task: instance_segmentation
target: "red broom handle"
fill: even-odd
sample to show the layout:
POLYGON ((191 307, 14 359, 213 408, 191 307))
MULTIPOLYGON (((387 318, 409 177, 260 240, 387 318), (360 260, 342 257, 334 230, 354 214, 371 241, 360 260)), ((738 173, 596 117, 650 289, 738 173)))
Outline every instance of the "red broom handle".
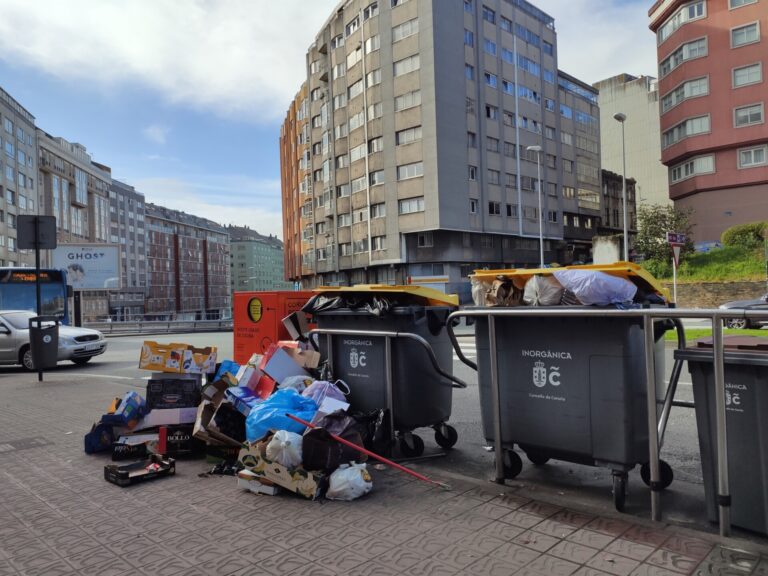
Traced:
MULTIPOLYGON (((447 484, 430 479, 416 472, 390 460, 336 435, 328 433, 333 439, 345 445, 371 457, 387 465, 428 483, 436 485, 445 488, 449 488, 447 484)), ((291 414, 286 414, 287 417, 299 423, 312 429, 316 429, 318 427, 306 421, 291 414)))

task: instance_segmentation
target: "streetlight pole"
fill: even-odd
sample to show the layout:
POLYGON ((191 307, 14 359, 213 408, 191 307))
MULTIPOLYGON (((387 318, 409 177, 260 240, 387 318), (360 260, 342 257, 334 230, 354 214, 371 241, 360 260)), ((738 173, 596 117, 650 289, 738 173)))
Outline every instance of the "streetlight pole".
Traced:
POLYGON ((623 170, 622 174, 623 206, 623 257, 624 261, 629 261, 628 252, 629 241, 628 232, 627 190, 626 187, 626 160, 625 137, 625 127, 626 115, 620 112, 619 112, 614 115, 614 119, 618 121, 621 125, 622 135, 622 152, 623 170))
POLYGON ((541 168, 540 163, 542 147, 538 145, 526 147, 526 151, 534 151, 537 155, 537 174, 538 196, 539 228, 540 252, 540 268, 544 268, 544 250, 543 227, 542 198, 541 168))

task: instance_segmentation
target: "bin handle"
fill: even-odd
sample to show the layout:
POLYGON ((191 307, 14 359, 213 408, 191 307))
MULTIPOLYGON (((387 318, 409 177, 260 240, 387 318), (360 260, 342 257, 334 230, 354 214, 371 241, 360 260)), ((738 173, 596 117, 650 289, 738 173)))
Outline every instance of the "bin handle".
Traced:
POLYGON ((477 364, 466 357, 460 347, 456 336, 453 329, 454 325, 458 325, 460 321, 459 317, 454 317, 456 313, 449 315, 449 316, 446 322, 446 329, 453 348, 460 360, 466 365, 476 371, 478 370, 477 364))

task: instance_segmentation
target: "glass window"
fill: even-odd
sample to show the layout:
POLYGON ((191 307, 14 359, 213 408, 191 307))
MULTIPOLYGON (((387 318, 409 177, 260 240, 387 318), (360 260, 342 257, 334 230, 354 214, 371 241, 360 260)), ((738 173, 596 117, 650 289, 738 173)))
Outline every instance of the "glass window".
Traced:
POLYGON ((394 27, 392 30, 393 43, 397 42, 403 39, 418 33, 419 27, 419 23, 418 18, 414 18, 399 25, 394 27))
POLYGON ((399 214, 406 214, 424 211, 424 196, 419 197, 411 198, 398 201, 398 210, 399 214))
POLYGON ((747 149, 743 149, 739 151, 739 168, 745 168, 764 165, 767 163, 768 149, 768 145, 766 145, 756 147, 747 149))
POLYGON ((736 108, 734 112, 734 122, 736 127, 740 127, 762 123, 763 121, 763 103, 736 108))
POLYGON ((423 176, 423 162, 418 162, 402 165, 397 167, 397 180, 400 181, 417 177, 423 176))
POLYGON ((762 63, 756 63, 751 65, 733 69, 733 86, 734 88, 746 85, 757 83, 762 81, 762 63))
POLYGON ((474 34, 471 30, 465 29, 464 32, 464 44, 471 47, 474 46, 474 34))
POLYGON ((500 202, 490 201, 489 203, 489 207, 488 212, 490 215, 501 215, 501 204, 500 202))
POLYGON ((683 101, 695 97, 705 95, 709 93, 709 84, 708 77, 704 77, 684 82, 662 98, 661 105, 662 113, 666 112, 683 101))
POLYGON ((497 88, 497 84, 498 80, 496 75, 488 72, 487 71, 484 75, 485 79, 485 83, 493 88, 497 88))
POLYGON ((474 69, 473 65, 465 64, 465 77, 469 80, 474 80, 474 69))
POLYGON ((409 144, 418 140, 422 139, 422 129, 421 125, 416 127, 410 128, 396 132, 396 145, 402 145, 409 144))
POLYGON ((418 54, 416 54, 398 61, 394 63, 394 76, 398 76, 420 69, 420 58, 418 54))
POLYGON ((670 179, 673 184, 681 181, 701 174, 705 174, 714 172, 714 156, 708 155, 695 158, 674 166, 670 170, 670 179))
POLYGON ((699 0, 685 5, 680 8, 658 29, 657 34, 658 45, 660 45, 682 26, 692 21, 697 20, 706 16, 706 0, 699 0))
POLYGON ((483 19, 493 24, 495 24, 496 19, 496 15, 494 11, 491 9, 485 6, 483 6, 483 19))
POLYGON ((755 22, 750 24, 736 28, 731 30, 731 47, 737 47, 759 41, 760 37, 759 24, 755 22))
POLYGON ((757 2, 757 0, 729 0, 729 8, 734 9, 745 5, 752 4, 757 2))
POLYGON ((395 97, 394 105, 395 111, 398 111, 417 106, 421 104, 421 94, 420 90, 417 90, 395 97))
POLYGON ((493 56, 497 56, 497 46, 495 42, 486 38, 484 41, 484 51, 489 54, 493 56))

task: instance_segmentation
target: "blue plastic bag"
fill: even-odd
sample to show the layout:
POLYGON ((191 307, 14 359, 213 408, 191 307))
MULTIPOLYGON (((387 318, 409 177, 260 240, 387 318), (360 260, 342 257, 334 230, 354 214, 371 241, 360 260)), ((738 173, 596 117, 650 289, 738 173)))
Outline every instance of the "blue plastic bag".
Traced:
POLYGON ((255 442, 261 439, 271 430, 284 430, 300 434, 307 428, 284 415, 289 413, 309 422, 314 418, 318 406, 313 399, 301 396, 295 389, 282 389, 277 391, 261 403, 252 408, 246 420, 246 437, 249 442, 255 442))

